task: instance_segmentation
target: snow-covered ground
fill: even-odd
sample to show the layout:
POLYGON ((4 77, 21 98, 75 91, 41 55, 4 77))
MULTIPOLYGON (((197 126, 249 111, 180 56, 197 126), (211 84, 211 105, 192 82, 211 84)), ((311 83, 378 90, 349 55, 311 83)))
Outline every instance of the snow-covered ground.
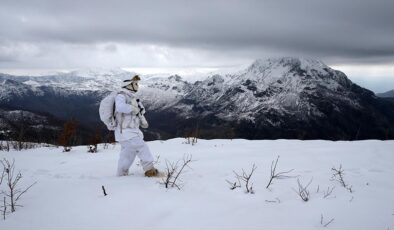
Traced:
POLYGON ((87 153, 87 146, 74 147, 70 153, 63 153, 60 148, 41 148, 16 152, 0 152, 0 158, 15 159, 17 169, 21 170, 23 177, 21 181, 22 187, 38 181, 19 201, 22 206, 4 220, 0 219, 0 229, 12 230, 17 229, 43 230, 48 229, 95 229, 189 229, 276 229, 281 230, 298 229, 302 230, 317 229, 355 229, 359 230, 394 229, 394 141, 368 141, 346 142, 284 140, 268 141, 226 140, 199 140, 195 146, 183 144, 184 140, 179 138, 166 141, 153 141, 148 144, 155 156, 161 155, 157 168, 164 170, 166 160, 174 162, 183 158, 185 154, 192 155, 194 161, 182 176, 184 186, 181 190, 175 189, 165 189, 160 178, 145 178, 141 168, 135 162, 131 169, 131 175, 119 178, 115 176, 119 148, 119 144, 104 150, 101 145, 98 154, 87 153), (295 170, 288 175, 297 176, 304 185, 313 178, 310 187, 310 200, 304 203, 292 189, 298 189, 297 178, 276 180, 269 191, 265 188, 269 179, 271 162, 280 154, 277 171, 295 170), (255 163, 257 168, 251 179, 255 194, 246 194, 243 187, 230 191, 227 181, 235 181, 234 172, 249 172, 255 163), (337 182, 330 180, 333 173, 331 168, 341 166, 345 171, 344 179, 354 189, 352 194, 337 182), (331 196, 323 198, 325 189, 335 186, 331 196), (320 224, 322 214, 324 224, 335 218, 326 228, 320 224), (109 196, 104 196, 101 188, 103 184, 109 196))

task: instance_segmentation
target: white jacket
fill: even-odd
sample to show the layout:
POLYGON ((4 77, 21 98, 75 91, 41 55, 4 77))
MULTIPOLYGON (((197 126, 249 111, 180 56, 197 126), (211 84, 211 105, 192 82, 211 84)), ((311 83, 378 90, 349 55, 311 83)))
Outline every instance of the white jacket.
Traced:
POLYGON ((121 89, 115 99, 115 118, 117 122, 117 126, 115 130, 115 140, 119 142, 129 140, 133 138, 138 136, 143 138, 143 133, 139 130, 140 123, 140 119, 137 115, 140 110, 138 104, 136 100, 135 93, 126 89, 121 89))

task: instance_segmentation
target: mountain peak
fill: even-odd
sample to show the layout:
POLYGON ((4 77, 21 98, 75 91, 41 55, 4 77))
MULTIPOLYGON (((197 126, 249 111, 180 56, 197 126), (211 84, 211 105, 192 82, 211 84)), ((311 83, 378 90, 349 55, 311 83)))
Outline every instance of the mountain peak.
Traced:
POLYGON ((168 77, 169 80, 173 80, 177 82, 183 81, 182 77, 176 74, 174 75, 172 75, 168 77))
POLYGON ((319 60, 307 58, 291 57, 282 57, 278 58, 257 59, 249 66, 248 70, 266 68, 268 67, 277 66, 288 67, 286 66, 293 67, 297 67, 303 69, 317 69, 330 68, 325 64, 319 60))

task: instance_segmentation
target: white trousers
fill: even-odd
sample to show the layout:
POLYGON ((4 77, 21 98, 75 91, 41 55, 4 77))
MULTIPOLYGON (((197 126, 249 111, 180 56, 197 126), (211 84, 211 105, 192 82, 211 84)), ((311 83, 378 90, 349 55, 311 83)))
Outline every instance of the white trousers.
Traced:
POLYGON ((142 166, 145 172, 146 171, 153 168, 153 163, 154 159, 148 147, 142 138, 137 136, 129 140, 119 142, 121 145, 121 149, 120 156, 118 162, 117 176, 123 176, 128 175, 129 169, 137 155, 140 160, 142 166))

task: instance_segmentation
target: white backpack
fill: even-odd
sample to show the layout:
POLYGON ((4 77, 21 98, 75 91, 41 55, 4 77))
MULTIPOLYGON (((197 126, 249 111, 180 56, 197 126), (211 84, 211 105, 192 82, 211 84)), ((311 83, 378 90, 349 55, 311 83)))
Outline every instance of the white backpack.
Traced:
POLYGON ((103 123, 107 126, 108 130, 113 131, 114 131, 117 125, 115 117, 115 99, 117 95, 120 92, 112 92, 107 96, 100 102, 99 111, 100 118, 103 123))

